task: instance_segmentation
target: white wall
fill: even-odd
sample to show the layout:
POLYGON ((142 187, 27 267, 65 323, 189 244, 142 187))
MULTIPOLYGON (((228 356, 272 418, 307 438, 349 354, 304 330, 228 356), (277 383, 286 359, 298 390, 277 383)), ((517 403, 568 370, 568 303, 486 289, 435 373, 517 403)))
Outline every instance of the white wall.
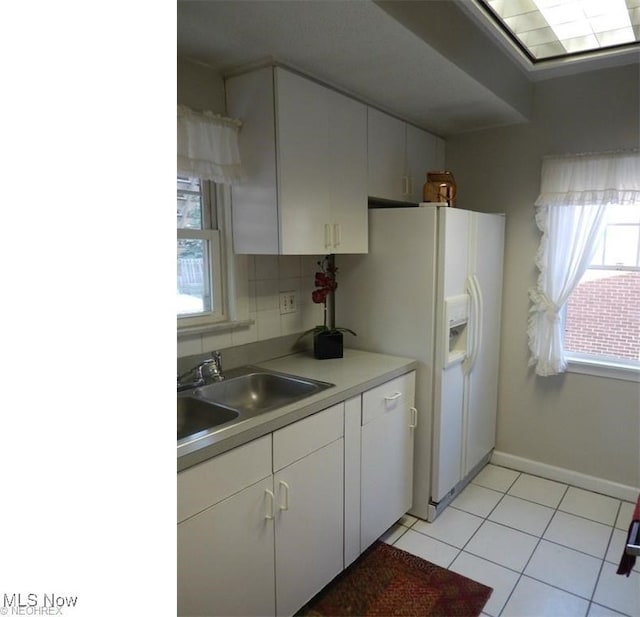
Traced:
POLYGON ((640 487, 640 389, 638 383, 572 374, 546 378, 536 377, 528 367, 527 322, 529 304, 527 292, 535 284, 537 276, 534 259, 539 242, 539 233, 535 225, 533 203, 539 191, 541 156, 550 154, 638 148, 640 131, 639 70, 637 64, 555 79, 535 84, 532 121, 525 125, 477 132, 451 137, 447 141, 447 165, 458 181, 458 206, 485 211, 507 212, 503 314, 497 444, 498 451, 630 486, 640 487))
POLYGON ((219 73, 203 65, 181 58, 177 58, 177 102, 197 110, 209 110, 222 115, 225 111, 225 103, 224 82, 219 73))

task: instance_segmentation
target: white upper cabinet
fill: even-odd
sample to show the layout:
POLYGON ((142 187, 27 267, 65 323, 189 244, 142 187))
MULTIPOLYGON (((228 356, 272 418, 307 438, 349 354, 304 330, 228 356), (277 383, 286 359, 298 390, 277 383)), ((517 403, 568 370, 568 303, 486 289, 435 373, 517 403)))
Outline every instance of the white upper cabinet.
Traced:
POLYGON ((427 171, 445 170, 445 153, 444 140, 414 126, 407 124, 406 130, 407 171, 409 191, 409 201, 413 203, 423 202, 423 187, 426 181, 427 171))
POLYGON ((398 201, 405 200, 406 187, 405 182, 405 123, 395 118, 369 107, 368 112, 368 192, 370 196, 398 201))
POLYGON ((373 108, 368 108, 368 195, 375 198, 403 202, 418 203, 422 201, 422 193, 427 171, 444 169, 444 140, 373 108))
POLYGON ((328 105, 330 110, 329 137, 329 160, 331 219, 331 239, 333 253, 368 253, 367 138, 367 108, 360 103, 331 90, 327 90, 328 105))
POLYGON ((367 111, 365 106, 315 82, 280 68, 266 67, 230 78, 226 82, 227 107, 229 115, 239 118, 244 123, 240 132, 240 151, 247 174, 246 181, 232 188, 234 248, 236 253, 269 254, 367 253, 367 111))

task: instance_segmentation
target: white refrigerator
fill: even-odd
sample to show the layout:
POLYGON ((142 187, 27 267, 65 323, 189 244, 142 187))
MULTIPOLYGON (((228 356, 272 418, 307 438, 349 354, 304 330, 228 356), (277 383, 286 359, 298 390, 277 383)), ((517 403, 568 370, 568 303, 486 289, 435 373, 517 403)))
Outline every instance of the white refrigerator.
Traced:
POLYGON ((365 255, 336 255, 339 286, 336 296, 336 324, 354 330, 358 336, 349 338, 347 345, 357 348, 413 358, 419 362, 416 378, 416 402, 419 418, 415 436, 412 515, 432 521, 489 460, 495 441, 505 217, 501 214, 487 214, 432 204, 422 204, 418 207, 386 207, 369 209, 369 253, 365 255))

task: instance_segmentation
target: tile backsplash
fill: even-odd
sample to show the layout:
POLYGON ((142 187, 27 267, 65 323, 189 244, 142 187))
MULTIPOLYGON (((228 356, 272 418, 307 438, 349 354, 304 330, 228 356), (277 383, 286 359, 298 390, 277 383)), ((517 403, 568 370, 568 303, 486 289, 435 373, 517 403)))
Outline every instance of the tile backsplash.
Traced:
POLYGON ((247 257, 247 286, 240 285, 238 304, 248 307, 248 317, 253 323, 245 327, 219 332, 213 332, 180 338, 177 345, 178 357, 189 356, 214 350, 228 348, 302 332, 323 322, 323 306, 312 303, 311 294, 314 287, 314 275, 318 268, 318 262, 323 256, 284 256, 258 255, 247 257), (296 312, 280 314, 279 294, 285 290, 297 293, 298 306, 296 312))

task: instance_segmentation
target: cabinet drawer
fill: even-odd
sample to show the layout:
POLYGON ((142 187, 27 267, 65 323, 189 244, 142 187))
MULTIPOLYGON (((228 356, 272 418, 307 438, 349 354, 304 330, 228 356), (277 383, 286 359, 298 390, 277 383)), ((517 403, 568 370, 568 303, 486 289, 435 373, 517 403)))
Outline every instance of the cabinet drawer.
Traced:
POLYGON ((273 468, 274 472, 279 470, 343 436, 344 430, 344 403, 340 403, 281 429, 273 433, 273 468))
POLYGON ((388 412, 401 408, 414 405, 415 376, 415 371, 394 379, 363 393, 362 418, 362 425, 366 424, 388 412))
POLYGON ((177 475, 177 494, 178 522, 191 516, 270 475, 272 454, 271 435, 267 435, 186 470, 177 475))

